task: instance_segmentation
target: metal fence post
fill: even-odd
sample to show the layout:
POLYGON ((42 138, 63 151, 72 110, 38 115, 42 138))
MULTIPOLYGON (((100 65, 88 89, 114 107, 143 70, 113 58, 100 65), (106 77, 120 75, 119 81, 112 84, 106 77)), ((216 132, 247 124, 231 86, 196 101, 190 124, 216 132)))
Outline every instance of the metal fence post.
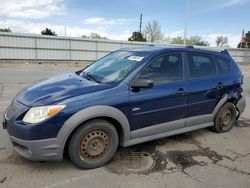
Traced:
POLYGON ((35 47, 35 60, 38 61, 38 54, 37 43, 37 39, 38 38, 34 37, 34 41, 35 45, 34 43, 35 47))
POLYGON ((96 39, 95 44, 95 60, 93 61, 96 61, 98 57, 97 56, 97 49, 98 51, 97 46, 98 44, 96 39))
POLYGON ((72 60, 71 55, 71 40, 69 38, 68 42, 69 40, 69 61, 71 61, 72 60))

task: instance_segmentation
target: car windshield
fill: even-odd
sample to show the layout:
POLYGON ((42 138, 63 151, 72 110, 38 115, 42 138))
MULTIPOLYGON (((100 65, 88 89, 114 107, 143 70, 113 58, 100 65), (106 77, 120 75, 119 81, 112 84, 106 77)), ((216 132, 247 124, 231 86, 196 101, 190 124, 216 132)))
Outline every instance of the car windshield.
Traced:
POLYGON ((127 75, 133 71, 136 67, 142 63, 145 58, 145 55, 141 53, 137 52, 125 51, 116 51, 102 58, 96 62, 85 69, 83 71, 81 75, 100 83, 114 83, 122 81, 127 75))

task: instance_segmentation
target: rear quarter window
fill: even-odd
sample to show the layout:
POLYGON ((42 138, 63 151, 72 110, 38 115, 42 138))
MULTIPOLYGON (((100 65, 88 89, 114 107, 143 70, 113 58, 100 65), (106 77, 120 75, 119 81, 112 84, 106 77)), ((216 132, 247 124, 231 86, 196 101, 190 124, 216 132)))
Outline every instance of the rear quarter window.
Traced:
POLYGON ((222 58, 216 57, 214 58, 217 65, 218 69, 220 75, 227 75, 231 74, 232 70, 232 62, 229 60, 222 58))
POLYGON ((196 79, 211 76, 213 76, 217 74, 216 70, 216 66, 215 63, 211 57, 206 55, 198 54, 188 54, 189 75, 190 80, 191 79, 196 79))

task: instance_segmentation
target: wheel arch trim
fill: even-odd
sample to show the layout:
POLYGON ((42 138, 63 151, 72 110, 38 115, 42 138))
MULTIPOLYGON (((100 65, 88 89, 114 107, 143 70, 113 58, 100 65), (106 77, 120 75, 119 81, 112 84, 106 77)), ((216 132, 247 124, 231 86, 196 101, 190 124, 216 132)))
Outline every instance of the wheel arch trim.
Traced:
POLYGON ((215 107, 212 113, 214 116, 215 117, 220 108, 228 101, 228 95, 226 95, 228 94, 224 95, 224 97, 222 97, 215 107))
POLYGON ((76 128, 77 128, 83 123, 91 119, 97 118, 100 117, 106 117, 114 119, 121 125, 122 130, 120 144, 123 145, 123 143, 129 140, 130 140, 130 126, 127 118, 123 112, 122 112, 118 109, 114 107, 102 105, 98 106, 94 106, 86 108, 76 113, 69 118, 64 124, 59 132, 57 136, 57 140, 60 147, 62 148, 61 155, 63 155, 64 148, 67 141, 69 137, 76 128))
MULTIPOLYGON (((212 113, 214 116, 216 115, 219 110, 224 104, 230 100, 234 100, 233 99, 237 100, 237 97, 235 93, 231 94, 225 94, 220 100, 215 107, 212 113)), ((236 105, 235 107, 237 108, 236 105)))

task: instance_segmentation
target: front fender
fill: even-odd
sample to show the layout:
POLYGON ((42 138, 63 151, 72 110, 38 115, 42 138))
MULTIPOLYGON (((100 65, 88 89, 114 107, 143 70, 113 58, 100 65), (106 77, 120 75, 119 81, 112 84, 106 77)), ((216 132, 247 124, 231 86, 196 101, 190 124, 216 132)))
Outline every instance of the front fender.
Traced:
POLYGON ((130 128, 128 120, 124 113, 119 110, 119 109, 109 106, 99 105, 101 106, 94 106, 86 108, 76 113, 69 118, 64 124, 59 132, 57 136, 57 141, 60 146, 61 149, 62 147, 61 156, 63 153, 63 148, 64 148, 68 138, 73 131, 84 122, 91 119, 101 117, 107 117, 112 118, 119 122, 121 126, 122 130, 121 145, 125 142, 129 140, 130 140, 130 128))

